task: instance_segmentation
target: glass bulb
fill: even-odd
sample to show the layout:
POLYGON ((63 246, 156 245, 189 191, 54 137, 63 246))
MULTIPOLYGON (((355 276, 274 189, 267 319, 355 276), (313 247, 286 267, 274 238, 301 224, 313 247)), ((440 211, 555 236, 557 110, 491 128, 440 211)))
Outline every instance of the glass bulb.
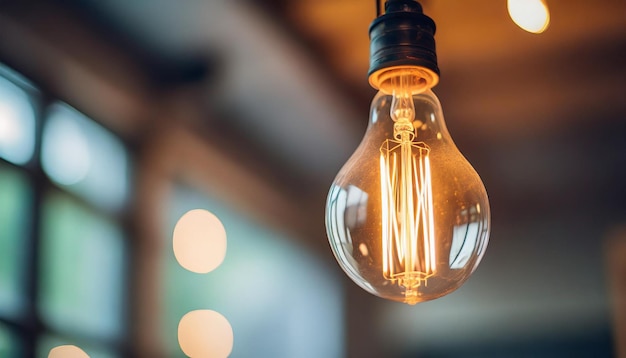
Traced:
POLYGON ((326 226, 331 247, 339 264, 351 279, 368 292, 387 299, 413 304, 438 298, 460 287, 476 268, 485 252, 489 236, 490 220, 488 197, 479 176, 455 146, 446 128, 439 100, 430 89, 431 79, 424 80, 430 73, 414 66, 392 68, 376 78, 379 90, 372 102, 370 120, 365 136, 356 151, 342 168, 331 186, 326 205, 326 226))

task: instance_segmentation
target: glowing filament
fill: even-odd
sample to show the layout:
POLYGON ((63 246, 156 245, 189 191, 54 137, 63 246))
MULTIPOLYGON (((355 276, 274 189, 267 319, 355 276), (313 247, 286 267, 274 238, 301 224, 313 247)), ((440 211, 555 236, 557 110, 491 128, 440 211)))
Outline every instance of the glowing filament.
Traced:
POLYGON ((430 148, 424 143, 415 141, 415 131, 413 127, 414 112, 412 98, 394 94, 391 112, 394 122, 394 139, 386 139, 381 148, 380 165, 381 184, 383 275, 388 280, 405 288, 405 301, 410 304, 418 303, 418 287, 426 282, 427 278, 436 272, 436 259, 434 229, 432 188, 429 156, 430 148))

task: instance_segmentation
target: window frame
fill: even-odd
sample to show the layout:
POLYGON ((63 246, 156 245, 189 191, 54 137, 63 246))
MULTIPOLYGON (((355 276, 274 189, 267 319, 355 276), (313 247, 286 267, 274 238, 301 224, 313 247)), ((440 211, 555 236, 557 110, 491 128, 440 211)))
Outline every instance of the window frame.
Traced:
POLYGON ((132 144, 104 123, 96 120, 86 112, 76 108, 53 93, 44 89, 4 63, 0 61, 0 76, 12 83, 25 92, 32 104, 34 113, 34 143, 33 154, 28 161, 21 165, 0 157, 1 164, 25 175, 28 179, 31 193, 29 211, 31 224, 22 240, 25 251, 23 266, 24 272, 24 292, 25 298, 24 311, 19 317, 11 317, 0 315, 0 322, 11 334, 19 339, 18 348, 23 357, 37 357, 39 344, 46 336, 67 338, 90 345, 105 348, 118 356, 129 356, 131 351, 129 338, 132 327, 129 312, 134 304, 132 287, 134 277, 132 273, 134 260, 132 215, 136 178, 133 166, 135 157, 132 144), (102 218, 118 225, 123 234, 124 260, 125 276, 122 283, 122 310, 121 314, 123 333, 118 340, 114 341, 93 337, 82 337, 78 334, 59 332, 44 322, 41 315, 39 306, 40 294, 40 283, 41 243, 43 235, 43 218, 44 202, 47 196, 54 192, 58 192, 102 218), (85 198, 54 183, 45 172, 41 163, 43 131, 49 116, 49 109, 58 104, 68 105, 110 133, 120 141, 126 151, 128 162, 128 194, 125 205, 122 209, 112 211, 97 206, 85 198))

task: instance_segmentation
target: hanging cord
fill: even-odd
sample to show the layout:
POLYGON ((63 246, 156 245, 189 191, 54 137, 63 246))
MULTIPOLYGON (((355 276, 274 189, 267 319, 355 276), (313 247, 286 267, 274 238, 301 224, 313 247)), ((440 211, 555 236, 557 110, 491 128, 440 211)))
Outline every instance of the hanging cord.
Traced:
POLYGON ((378 18, 381 14, 381 0, 375 0, 376 4, 376 15, 378 18))

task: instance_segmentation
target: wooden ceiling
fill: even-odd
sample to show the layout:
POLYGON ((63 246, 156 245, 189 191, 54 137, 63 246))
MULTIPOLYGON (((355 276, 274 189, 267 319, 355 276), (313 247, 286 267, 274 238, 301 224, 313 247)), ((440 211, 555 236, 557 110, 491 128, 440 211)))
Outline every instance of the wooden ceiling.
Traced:
MULTIPOLYGON (((547 1, 551 14, 551 23, 547 31, 539 35, 527 33, 516 26, 509 17, 505 1, 481 0, 470 1, 448 0, 427 0, 421 2, 425 13, 434 19, 437 25, 436 42, 442 76, 440 87, 435 89, 450 107, 444 109, 449 118, 459 121, 467 121, 481 130, 496 131, 498 135, 518 135, 520 131, 534 130, 561 125, 575 114, 589 111, 590 107, 609 101, 618 107, 622 114, 626 106, 623 99, 626 74, 626 2, 618 0, 586 1, 547 1)), ((273 2, 273 8, 304 43, 311 46, 323 65, 354 95, 359 96, 361 102, 367 102, 372 93, 367 83, 369 47, 368 28, 375 15, 375 2, 362 0, 302 0, 273 2)))

